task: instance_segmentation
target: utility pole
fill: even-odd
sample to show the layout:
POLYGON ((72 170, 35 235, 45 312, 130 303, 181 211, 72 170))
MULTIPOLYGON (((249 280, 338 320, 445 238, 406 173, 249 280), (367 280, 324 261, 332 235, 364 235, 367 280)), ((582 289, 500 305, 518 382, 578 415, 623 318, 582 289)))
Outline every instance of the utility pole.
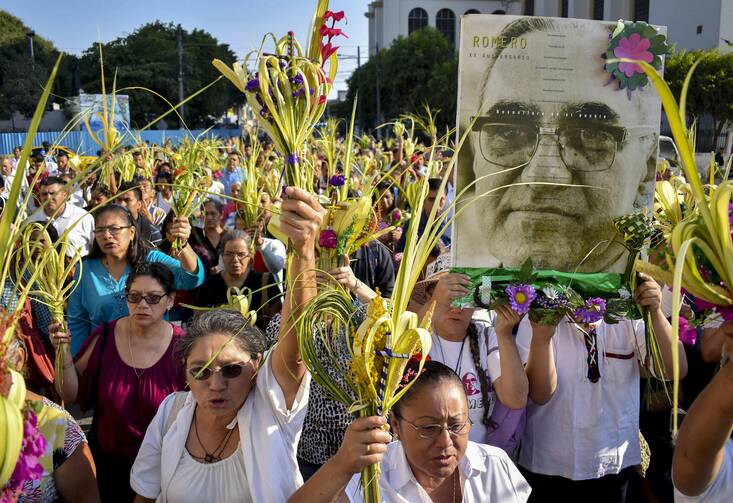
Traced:
MULTIPOLYGON (((358 80, 356 88, 357 90, 360 89, 361 79, 361 75, 358 71, 361 66, 361 59, 360 46, 357 46, 357 70, 358 80)), ((357 100, 357 108, 356 112, 358 124, 362 131, 364 130, 364 125, 363 118, 361 112, 363 108, 357 100)), ((358 101, 358 91, 356 94, 356 98, 358 101)))
POLYGON ((26 35, 27 35, 29 43, 29 51, 31 63, 32 67, 34 67, 34 52, 33 37, 35 36, 35 32, 33 30, 29 31, 28 31, 26 35))
MULTIPOLYGON (((178 76, 179 94, 179 103, 184 100, 184 82, 183 59, 182 29, 180 23, 177 28, 177 40, 178 56, 179 72, 178 76)), ((182 118, 185 118, 185 113, 183 104, 179 107, 179 112, 182 118)))
MULTIPOLYGON (((380 126, 382 122, 381 117, 381 105, 380 82, 380 51, 378 43, 376 46, 376 62, 375 66, 376 84, 376 126, 380 126)), ((377 130, 377 135, 378 139, 382 140, 382 127, 377 130)))

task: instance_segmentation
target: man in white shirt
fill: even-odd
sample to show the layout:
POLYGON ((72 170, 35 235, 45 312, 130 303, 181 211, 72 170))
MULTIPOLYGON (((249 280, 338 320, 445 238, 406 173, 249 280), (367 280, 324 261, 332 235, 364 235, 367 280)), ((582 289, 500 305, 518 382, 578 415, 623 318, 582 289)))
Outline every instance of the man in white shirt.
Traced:
POLYGON ((725 334, 724 353, 728 360, 694 402, 684 420, 679 433, 673 459, 673 472, 672 476, 675 488, 675 503, 721 503, 733 501, 733 423, 733 323, 727 322, 721 326, 721 331, 725 334))
POLYGON ((94 218, 86 211, 68 202, 69 195, 68 188, 60 178, 50 176, 39 182, 39 195, 41 206, 28 218, 27 222, 42 222, 50 219, 60 238, 64 238, 66 232, 66 239, 83 257, 89 253, 94 237, 94 218))
MULTIPOLYGON (((589 324, 578 323, 565 316, 556 327, 537 325, 525 319, 520 325, 516 340, 528 375, 530 401, 527 407, 527 420, 518 462, 533 490, 530 501, 553 501, 561 495, 564 501, 586 501, 616 503, 625 503, 630 469, 641 462, 639 434, 640 381, 640 365, 647 362, 644 323, 639 320, 625 320, 613 325, 601 321, 589 324)), ((664 379, 672 379, 672 348, 674 344, 670 326, 661 308, 661 288, 650 276, 640 274, 640 283, 634 294, 634 301, 649 310, 665 369, 664 379)), ((687 374, 687 362, 680 344, 680 379, 687 374)))

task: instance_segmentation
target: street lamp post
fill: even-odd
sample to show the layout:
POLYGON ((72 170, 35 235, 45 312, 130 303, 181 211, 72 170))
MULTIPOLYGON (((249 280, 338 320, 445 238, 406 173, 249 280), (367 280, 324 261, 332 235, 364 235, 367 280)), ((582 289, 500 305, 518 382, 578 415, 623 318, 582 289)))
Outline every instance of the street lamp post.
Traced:
POLYGON ((34 66, 34 54, 33 37, 35 36, 35 32, 33 30, 29 31, 28 31, 26 35, 27 35, 29 43, 29 50, 30 58, 32 66, 34 66))

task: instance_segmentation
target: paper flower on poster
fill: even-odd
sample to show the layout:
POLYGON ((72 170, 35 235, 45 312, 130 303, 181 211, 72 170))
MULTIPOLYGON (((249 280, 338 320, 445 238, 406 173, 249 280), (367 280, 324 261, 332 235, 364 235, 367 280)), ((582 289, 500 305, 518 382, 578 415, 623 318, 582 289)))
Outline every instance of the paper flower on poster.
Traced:
POLYGON ((667 43, 665 35, 661 34, 652 26, 644 22, 635 22, 619 20, 615 29, 610 36, 610 40, 606 52, 601 56, 609 62, 604 65, 605 70, 610 74, 609 83, 616 80, 620 89, 626 89, 629 98, 633 90, 645 87, 649 80, 640 64, 617 60, 624 59, 643 61, 657 69, 661 68, 663 56, 669 52, 670 48, 667 43))

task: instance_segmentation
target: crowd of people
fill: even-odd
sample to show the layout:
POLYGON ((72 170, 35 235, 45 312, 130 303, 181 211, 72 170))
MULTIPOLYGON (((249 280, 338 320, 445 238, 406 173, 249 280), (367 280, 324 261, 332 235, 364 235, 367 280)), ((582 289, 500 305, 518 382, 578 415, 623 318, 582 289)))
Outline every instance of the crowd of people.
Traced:
MULTIPOLYGON (((407 159, 400 144, 389 150, 374 142, 354 148, 357 166, 380 165, 394 174, 394 183, 380 182, 375 191, 371 230, 392 228, 367 242, 332 271, 316 271, 318 238, 323 224, 330 165, 314 145, 314 193, 267 183, 282 161, 266 140, 253 151, 249 139, 223 141, 220 165, 211 167, 212 183, 191 217, 180 217, 172 210, 176 188, 175 147, 133 146, 134 177, 109 185, 71 165, 68 154, 49 146, 31 159, 21 185, 28 200, 25 222, 45 224, 52 241, 63 235, 80 256, 63 323, 53 322, 47 306, 32 296, 20 306, 9 283, 1 299, 7 311, 22 311, 21 326, 8 351, 15 369, 23 370, 48 447, 42 459, 43 477, 27 482, 20 501, 323 502, 362 501, 359 473, 368 465, 381 461, 380 485, 383 502, 665 502, 721 502, 733 500, 733 322, 715 318, 697 329, 696 337, 679 342, 672 335, 668 287, 643 274, 632 296, 649 314, 667 375, 650 373, 643 320, 585 324, 564 317, 554 325, 539 325, 504 305, 492 311, 455 307, 454 301, 469 294, 470 278, 450 271, 451 234, 447 226, 410 299, 410 309, 422 315, 433 308, 431 360, 421 369, 412 361, 405 373, 419 376, 387 417, 357 417, 310 378, 293 331, 298 312, 315 295, 319 284, 336 281, 352 294, 357 307, 392 292, 411 221, 421 234, 432 210, 451 213, 454 190, 439 183, 449 168, 450 153, 433 152, 430 166, 425 144, 407 159), (672 378, 674 346, 680 349, 682 427, 676 440, 671 433, 672 400, 657 385, 672 378), (394 224, 394 212, 411 212, 405 186, 424 179, 429 188, 421 212, 394 224), (257 201, 246 201, 242 191, 252 173, 244 164, 255 166, 260 178, 257 201), (232 292, 247 292, 255 323, 231 305, 232 292), (69 344, 65 361, 54 369, 56 348, 69 344), (85 433, 76 421, 82 413, 92 414, 91 426, 85 433), (254 222, 243 213, 247 203, 260 208, 254 222), (279 238, 268 227, 273 213, 278 213, 279 238)), ((2 207, 19 168, 20 148, 2 160, 2 207)), ((357 193, 366 179, 354 169, 349 188, 357 193)))

